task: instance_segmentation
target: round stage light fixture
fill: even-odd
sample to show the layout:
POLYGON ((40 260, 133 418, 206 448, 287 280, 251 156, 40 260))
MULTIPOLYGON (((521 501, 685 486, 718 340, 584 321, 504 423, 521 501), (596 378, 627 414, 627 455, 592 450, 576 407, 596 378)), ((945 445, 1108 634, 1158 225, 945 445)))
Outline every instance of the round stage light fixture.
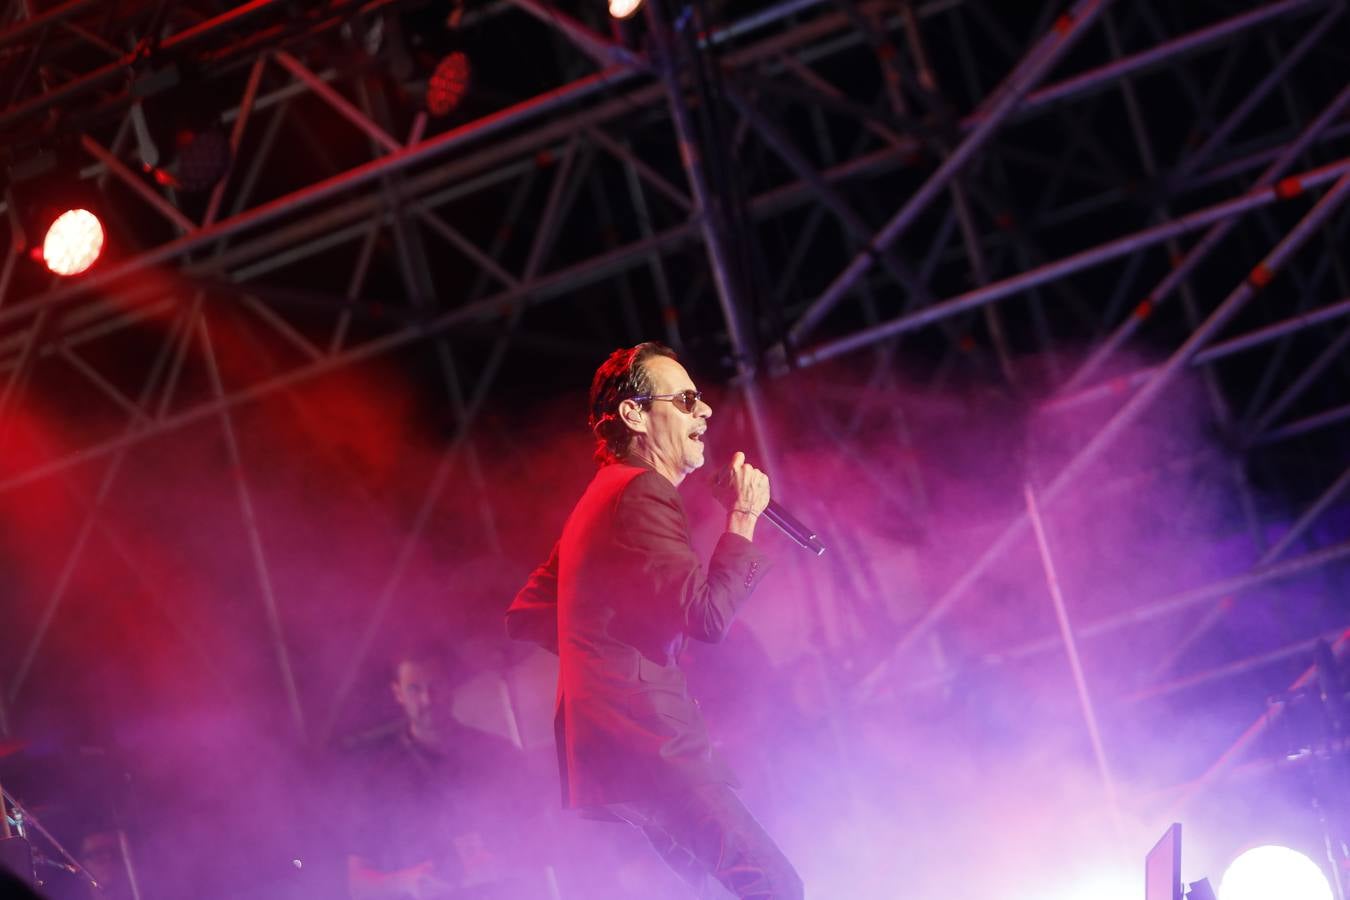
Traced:
POLYGON ((1219 900, 1333 900, 1332 889, 1322 869, 1306 855, 1290 848, 1274 845, 1264 845, 1244 852, 1225 871, 1219 887, 1219 900))
POLYGON ((608 5, 609 12, 612 18, 619 19, 626 19, 631 17, 641 8, 642 0, 609 0, 608 5))
POLYGON ((449 53, 438 63, 428 81, 426 99, 427 111, 434 116, 446 116, 457 108, 469 90, 472 68, 468 56, 462 51, 457 50, 449 53))
POLYGON ((85 209, 71 209, 62 213, 54 219, 46 231, 41 250, 42 260, 50 271, 61 276, 77 275, 89 269, 99 259, 104 243, 105 235, 103 227, 97 216, 85 209))

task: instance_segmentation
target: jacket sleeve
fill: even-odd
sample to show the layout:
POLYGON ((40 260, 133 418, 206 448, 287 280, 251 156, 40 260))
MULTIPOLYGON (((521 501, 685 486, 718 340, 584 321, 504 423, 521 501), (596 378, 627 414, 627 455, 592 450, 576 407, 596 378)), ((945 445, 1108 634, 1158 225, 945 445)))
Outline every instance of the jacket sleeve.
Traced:
POLYGON ((554 653, 558 652, 557 590, 558 576, 558 546, 556 542, 546 561, 534 571, 508 608, 506 615, 506 628, 511 639, 534 642, 554 653))
POLYGON ((722 534, 705 572, 691 544, 687 518, 676 489, 660 475, 650 471, 635 478, 622 493, 616 518, 619 545, 639 559, 644 591, 659 608, 653 612, 675 616, 689 637, 708 642, 720 642, 726 635, 741 604, 747 599, 767 568, 767 560, 749 539, 730 533, 722 534))

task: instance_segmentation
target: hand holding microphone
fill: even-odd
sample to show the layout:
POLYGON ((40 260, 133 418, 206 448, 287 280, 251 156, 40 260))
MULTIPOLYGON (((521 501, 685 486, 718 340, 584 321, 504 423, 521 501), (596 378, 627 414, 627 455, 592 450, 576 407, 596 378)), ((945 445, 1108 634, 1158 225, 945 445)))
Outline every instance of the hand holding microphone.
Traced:
POLYGON ((737 450, 730 466, 721 470, 714 480, 713 485, 719 499, 732 515, 728 529, 748 538, 752 537, 754 521, 761 514, 800 546, 819 556, 825 551, 825 547, 813 532, 771 499, 767 475, 745 462, 745 454, 737 450), (748 514, 749 522, 737 521, 736 513, 741 513, 742 521, 748 514))
POLYGON ((745 462, 745 454, 738 450, 733 456, 730 466, 720 472, 715 482, 719 499, 731 514, 740 513, 758 517, 765 509, 770 501, 770 484, 766 474, 745 462))

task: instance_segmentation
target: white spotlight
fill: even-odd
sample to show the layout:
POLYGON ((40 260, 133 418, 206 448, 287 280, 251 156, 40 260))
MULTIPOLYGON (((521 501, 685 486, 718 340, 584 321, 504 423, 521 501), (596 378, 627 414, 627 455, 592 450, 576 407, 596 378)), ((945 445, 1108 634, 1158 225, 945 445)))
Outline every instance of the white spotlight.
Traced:
POLYGON ((610 15, 616 19, 625 19, 634 15, 641 6, 642 0, 609 0, 608 5, 610 15))
POLYGON ((63 213, 54 220, 45 235, 41 251, 43 261, 54 274, 65 276, 76 275, 85 271, 98 259, 103 247, 105 235, 100 221, 97 216, 85 209, 72 209, 63 213))
POLYGON ((1304 854, 1286 847, 1268 845, 1254 848, 1243 853, 1225 871, 1219 889, 1219 900, 1334 900, 1329 882, 1319 866, 1304 854))

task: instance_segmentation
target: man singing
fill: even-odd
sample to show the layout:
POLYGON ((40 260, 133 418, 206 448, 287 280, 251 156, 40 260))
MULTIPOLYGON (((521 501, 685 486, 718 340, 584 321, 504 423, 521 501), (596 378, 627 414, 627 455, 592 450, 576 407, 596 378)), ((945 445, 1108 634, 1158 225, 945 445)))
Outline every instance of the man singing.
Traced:
POLYGON ((769 479, 736 454, 719 490, 728 512, 727 524, 705 572, 691 545, 688 522, 676 487, 704 462, 704 437, 712 411, 670 349, 650 342, 615 351, 595 373, 590 392, 590 426, 597 439, 598 472, 571 514, 547 561, 534 572, 507 612, 507 629, 512 638, 534 641, 559 654, 560 670, 555 727, 564 805, 601 817, 616 817, 641 829, 667 863, 696 889, 709 873, 738 897, 771 900, 803 897, 803 886, 793 867, 732 790, 733 777, 712 749, 704 722, 676 662, 690 638, 716 643, 726 635, 736 612, 762 576, 766 562, 752 542, 756 521, 770 499, 769 479))

